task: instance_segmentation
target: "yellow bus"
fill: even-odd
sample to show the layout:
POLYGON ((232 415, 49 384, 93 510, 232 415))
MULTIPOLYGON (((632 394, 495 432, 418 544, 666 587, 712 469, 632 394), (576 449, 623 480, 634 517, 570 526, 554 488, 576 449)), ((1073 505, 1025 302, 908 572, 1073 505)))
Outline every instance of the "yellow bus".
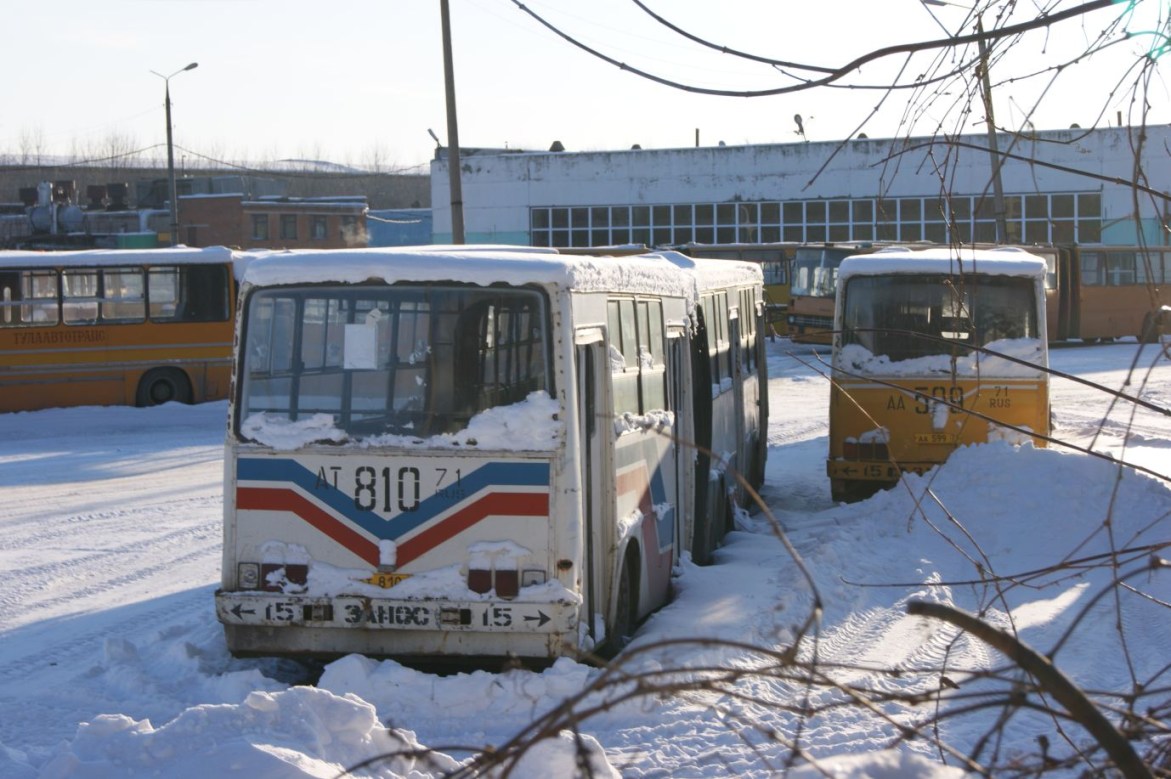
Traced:
POLYGON ((787 314, 788 334, 794 343, 831 345, 835 300, 839 267, 844 259, 855 254, 867 254, 888 244, 868 242, 840 242, 832 243, 799 245, 794 250, 791 275, 790 300, 787 314))
POLYGON ((791 299, 791 274, 794 257, 799 243, 686 244, 678 249, 689 256, 700 258, 731 259, 759 264, 763 275, 763 287, 766 304, 766 321, 770 334, 784 336, 789 334, 787 317, 791 299))
POLYGON ((1089 343, 1132 336, 1141 341, 1154 341, 1164 332, 1159 315, 1163 307, 1171 304, 1171 247, 1107 246, 1049 247, 1048 254, 1053 256, 1050 272, 1049 336, 1052 341, 1076 339, 1089 343))
POLYGON ((827 470, 834 501, 857 500, 896 483, 903 472, 923 473, 944 462, 958 446, 1001 440, 1042 445, 1050 431, 1044 259, 1019 249, 972 250, 941 247, 923 250, 891 249, 847 259, 839 266, 834 328, 827 470))
POLYGON ((235 300, 234 255, 225 247, 197 249, 105 250, 66 252, 0 251, 0 413, 79 405, 155 405, 170 401, 193 403, 227 398, 231 371, 235 300))

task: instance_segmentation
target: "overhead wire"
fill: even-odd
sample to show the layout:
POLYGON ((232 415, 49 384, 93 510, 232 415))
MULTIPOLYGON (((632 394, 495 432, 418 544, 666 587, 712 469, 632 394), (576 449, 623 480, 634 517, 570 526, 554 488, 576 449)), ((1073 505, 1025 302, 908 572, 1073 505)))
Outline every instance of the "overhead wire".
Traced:
MULTIPOLYGON (((908 54, 936 49, 952 48, 983 40, 989 41, 1012 36, 1035 29, 1048 28, 1063 21, 1112 6, 1116 0, 1093 0, 1064 11, 1039 16, 1029 21, 975 33, 913 43, 895 45, 872 50, 838 67, 830 67, 789 62, 788 67, 822 73, 822 77, 802 80, 795 84, 766 89, 748 90, 717 89, 688 84, 658 75, 618 60, 579 40, 534 11, 519 0, 511 0, 515 6, 565 41, 589 54, 622 70, 659 84, 683 91, 716 96, 743 97, 760 97, 786 94, 821 86, 852 89, 895 89, 918 88, 918 83, 873 85, 843 84, 837 83, 866 64, 898 54, 908 54)), ((726 48, 707 42, 708 46, 722 50, 726 48)), ((733 50, 725 50, 731 56, 740 56, 733 50)))

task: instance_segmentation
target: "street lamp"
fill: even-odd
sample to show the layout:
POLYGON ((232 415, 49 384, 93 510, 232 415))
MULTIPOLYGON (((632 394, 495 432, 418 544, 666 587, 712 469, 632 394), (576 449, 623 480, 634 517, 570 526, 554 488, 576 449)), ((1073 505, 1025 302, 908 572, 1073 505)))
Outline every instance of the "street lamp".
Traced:
POLYGON ((186 66, 166 76, 152 70, 151 73, 163 79, 165 83, 165 109, 169 188, 170 208, 170 246, 176 246, 179 227, 177 205, 177 193, 173 149, 171 113, 171 102, 169 92, 169 80, 180 73, 198 68, 198 63, 192 62, 186 66))

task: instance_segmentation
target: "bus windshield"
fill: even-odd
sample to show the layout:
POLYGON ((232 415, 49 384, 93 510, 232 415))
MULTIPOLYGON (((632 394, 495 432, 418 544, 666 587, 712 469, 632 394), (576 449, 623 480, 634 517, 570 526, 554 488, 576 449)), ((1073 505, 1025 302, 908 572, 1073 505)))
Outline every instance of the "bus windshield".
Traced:
POLYGON ((343 286, 265 288, 248 299, 245 320, 239 423, 243 437, 258 424, 332 423, 332 440, 390 434, 424 437, 463 430, 474 415, 489 408, 519 403, 538 390, 550 393, 548 319, 544 296, 528 289, 443 286, 343 286))
POLYGON ((862 346, 874 356, 886 356, 891 362, 938 355, 966 355, 975 347, 982 347, 1008 339, 1039 339, 1034 279, 1022 276, 986 275, 957 278, 952 276, 895 274, 850 277, 844 290, 843 345, 854 344, 862 346))
POLYGON ((793 267, 791 294, 797 296, 831 298, 835 295, 838 269, 842 261, 855 250, 803 247, 796 250, 793 267))

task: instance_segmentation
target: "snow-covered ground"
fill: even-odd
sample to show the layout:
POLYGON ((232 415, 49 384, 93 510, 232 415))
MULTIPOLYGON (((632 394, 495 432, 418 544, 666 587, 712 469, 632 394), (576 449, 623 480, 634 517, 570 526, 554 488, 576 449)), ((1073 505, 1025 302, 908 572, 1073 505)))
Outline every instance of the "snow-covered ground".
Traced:
MULTIPOLYGON (((1023 677, 986 644, 939 621, 907 614, 913 599, 975 611, 1045 654, 1075 683, 1096 693, 1158 690, 1136 708, 1167 707, 1171 694, 1171 578, 1166 571, 1142 572, 1155 545, 1171 543, 1171 488, 1158 474, 1171 474, 1171 418, 1062 378, 1053 381, 1056 436, 1148 469, 1138 474, 1086 454, 994 444, 960 450, 944 468, 860 504, 834 506, 824 474, 828 390, 815 355, 780 340, 770 344, 770 446, 765 497, 776 526, 762 512, 743 519, 710 568, 681 564, 675 601, 648 620, 625 657, 624 672, 643 674, 644 689, 614 683, 598 669, 563 659, 542 672, 430 674, 353 655, 326 666, 316 686, 297 686, 306 670, 297 663, 230 659, 214 614, 212 594, 219 579, 224 403, 142 409, 89 407, 0 416, 0 777, 330 777, 379 754, 430 747, 430 757, 401 756, 358 770, 357 776, 437 776, 452 771, 488 745, 499 748, 565 699, 582 694, 577 710, 598 709, 580 725, 580 743, 565 733, 530 750, 512 777, 572 776, 578 750, 592 751, 595 775, 654 777, 774 775, 793 751, 851 776, 951 776, 980 744, 976 761, 1006 764, 1017 754, 1038 754, 1040 736, 1059 758, 1088 739, 1080 728, 1023 706, 998 730, 1004 706, 979 706, 1023 677), (805 681, 817 673, 866 691, 874 706, 841 706, 842 692, 805 681), (881 695, 924 694, 919 707, 880 701, 881 695), (675 668, 693 669, 687 678, 665 675, 675 668), (1114 576, 1129 576, 1124 587, 1108 587, 1114 576), (800 652, 785 654, 800 634, 800 652)), ((1053 367, 1171 408, 1171 367, 1149 346, 1128 381, 1136 343, 1055 349, 1053 367)), ((551 716, 545 724, 555 734, 570 720, 551 716)))

